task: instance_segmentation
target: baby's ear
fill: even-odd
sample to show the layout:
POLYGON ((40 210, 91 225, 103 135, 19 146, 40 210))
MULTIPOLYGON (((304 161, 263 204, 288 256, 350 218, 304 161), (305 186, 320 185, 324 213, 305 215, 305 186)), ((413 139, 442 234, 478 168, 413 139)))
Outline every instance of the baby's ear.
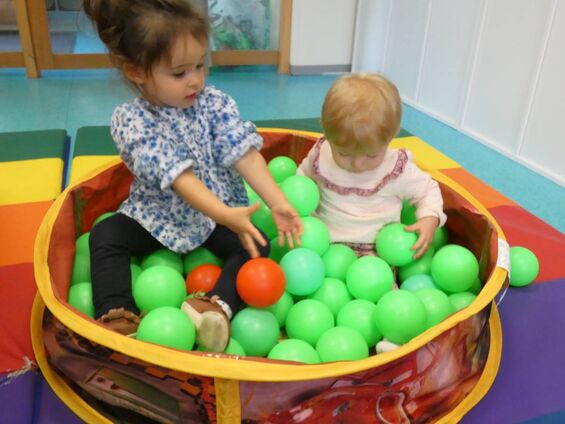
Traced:
POLYGON ((147 79, 146 71, 141 68, 128 63, 123 65, 123 72, 126 78, 130 81, 136 84, 143 84, 147 79))

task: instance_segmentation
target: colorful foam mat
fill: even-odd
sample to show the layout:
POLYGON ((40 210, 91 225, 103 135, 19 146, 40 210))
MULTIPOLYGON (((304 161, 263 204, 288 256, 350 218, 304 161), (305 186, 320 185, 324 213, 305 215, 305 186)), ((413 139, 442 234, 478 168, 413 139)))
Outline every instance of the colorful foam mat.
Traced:
POLYGON ((36 395, 37 374, 29 371, 34 369, 34 356, 30 336, 30 316, 36 289, 33 266, 33 255, 35 236, 44 215, 62 189, 65 171, 65 158, 69 144, 66 130, 45 130, 13 133, 0 133, 0 297, 1 301, 0 316, 0 404, 11 406, 3 409, 2 422, 32 422, 36 395))
MULTIPOLYGON (((540 273, 534 284, 525 288, 509 288, 499 306, 503 331, 503 354, 499 373, 492 388, 480 403, 463 419, 463 423, 478 423, 557 422, 565 416, 565 398, 560 390, 565 378, 565 369, 562 364, 565 357, 565 338, 560 336, 565 320, 565 309, 561 307, 565 301, 565 236, 465 170, 459 164, 418 138, 403 131, 393 143, 393 147, 401 147, 409 150, 428 167, 440 171, 466 188, 491 212, 501 226, 511 246, 519 245, 527 247, 536 254, 540 262, 540 273)), ((34 133, 33 146, 18 152, 13 145, 9 150, 3 150, 0 136, 0 164, 9 163, 0 173, 11 184, 0 192, 0 220, 2 243, 0 258, 0 291, 4 288, 14 290, 18 285, 33 279, 31 267, 20 259, 31 258, 31 244, 40 219, 55 195, 55 182, 40 181, 42 190, 36 190, 37 185, 18 181, 24 176, 41 180, 41 162, 34 162, 27 173, 18 167, 32 161, 62 157, 53 155, 34 133), (21 240, 21 251, 12 241, 21 240), (25 231, 18 231, 19 226, 25 227, 25 231), (12 240, 8 245, 3 240, 12 240)), ((71 166, 70 181, 74 184, 93 170, 115 158, 116 151, 107 127, 83 127, 77 132, 71 166)), ((16 295, 7 291, 3 291, 3 299, 10 299, 10 305, 0 317, 2 340, 9 339, 13 345, 2 349, 11 362, 29 349, 27 335, 13 325, 13 313, 25 322, 28 316, 17 315, 18 308, 29 309, 27 288, 16 295)), ((320 132, 318 119, 256 121, 257 127, 284 128, 320 132)), ((45 396, 34 422, 54 422, 52 417, 65 416, 64 422, 80 422, 53 398, 53 404, 45 405, 45 396)), ((29 409, 28 398, 20 393, 20 387, 0 386, 0 400, 21 405, 21 414, 15 422, 28 421, 29 409)), ((20 140, 23 133, 9 135, 11 140, 20 140)), ((14 369, 1 362, 2 370, 14 369)), ((63 168, 61 164, 58 171, 61 178, 63 168)))
POLYGON ((21 369, 26 363, 25 357, 33 358, 29 334, 29 317, 32 303, 36 290, 33 275, 33 251, 36 232, 45 213, 62 189, 65 166, 64 159, 68 142, 66 131, 61 130, 37 131, 0 134, 0 297, 2 304, 0 311, 1 346, 0 353, 0 374, 7 371, 21 369))

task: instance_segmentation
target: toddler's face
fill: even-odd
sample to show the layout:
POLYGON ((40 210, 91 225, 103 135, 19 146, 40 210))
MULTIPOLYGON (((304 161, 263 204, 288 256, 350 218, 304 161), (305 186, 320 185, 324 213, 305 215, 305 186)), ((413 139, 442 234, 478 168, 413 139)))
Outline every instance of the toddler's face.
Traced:
POLYGON ((338 146, 330 143, 333 158, 337 166, 347 171, 355 173, 359 173, 376 169, 383 161, 386 153, 387 147, 386 145, 369 146, 363 149, 356 148, 354 149, 348 146, 338 146))
POLYGON ((164 59, 152 68, 152 73, 142 84, 146 98, 157 106, 166 106, 184 108, 193 106, 197 96, 203 89, 205 82, 205 68, 204 63, 208 47, 192 36, 188 34, 178 37, 171 51, 171 63, 164 59))

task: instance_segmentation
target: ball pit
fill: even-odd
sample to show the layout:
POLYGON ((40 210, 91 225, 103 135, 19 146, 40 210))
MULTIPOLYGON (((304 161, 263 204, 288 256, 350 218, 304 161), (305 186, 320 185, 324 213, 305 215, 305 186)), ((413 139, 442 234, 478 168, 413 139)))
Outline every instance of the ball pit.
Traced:
MULTIPOLYGON (((35 256, 36 279, 39 291, 32 318, 32 337, 37 360, 46 379, 68 406, 86 422, 114 423, 125 409, 130 415, 175 422, 289 422, 294 414, 308 411, 312 414, 306 422, 331 422, 333 411, 342 411, 341 420, 351 422, 370 418, 368 410, 389 417, 407 414, 413 422, 456 422, 484 395, 494 380, 500 356, 500 328, 494 298, 507 281, 507 271, 497 263, 499 246, 504 244, 504 236, 495 221, 479 202, 441 173, 431 172, 440 184, 448 217, 449 243, 462 245, 471 251, 478 260, 482 289, 470 305, 391 352, 365 355, 363 343, 353 346, 332 346, 331 334, 320 343, 324 354, 338 360, 350 358, 354 360, 316 364, 300 364, 273 359, 182 350, 131 339, 110 331, 69 305, 66 296, 71 281, 76 239, 90 229, 94 220, 104 212, 115 209, 127 195, 132 177, 120 160, 115 160, 62 193, 49 211, 38 233, 35 256), (448 380, 435 373, 447 366, 452 370, 448 380)), ((316 135, 293 131, 265 130, 265 158, 290 155, 298 164, 316 139, 316 135)), ((347 327, 335 327, 334 340, 348 332, 347 327)))

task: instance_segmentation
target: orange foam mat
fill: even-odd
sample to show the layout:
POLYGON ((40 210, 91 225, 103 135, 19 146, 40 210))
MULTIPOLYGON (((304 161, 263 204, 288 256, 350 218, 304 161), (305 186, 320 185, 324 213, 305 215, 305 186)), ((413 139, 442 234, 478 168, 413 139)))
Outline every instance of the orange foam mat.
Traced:
POLYGON ((35 238, 38 229, 43 217, 53 202, 52 200, 47 201, 0 206, 0 266, 29 262, 33 261, 33 254, 35 238))
POLYGON ((34 355, 31 343, 30 332, 30 318, 32 306, 36 291, 33 264, 28 263, 9 266, 0 266, 0 299, 4 300, 0 309, 0 352, 0 374, 20 369, 26 365, 26 358, 34 360, 34 355))
POLYGON ((524 246, 531 250, 538 258, 540 265, 540 271, 535 283, 547 282, 558 279, 565 278, 565 235, 519 206, 499 206, 490 209, 490 211, 504 231, 510 246, 524 246))
POLYGON ((517 205, 512 200, 503 195, 475 176, 462 168, 452 168, 448 169, 442 169, 441 172, 460 184, 473 194, 487 209, 504 205, 517 205))

